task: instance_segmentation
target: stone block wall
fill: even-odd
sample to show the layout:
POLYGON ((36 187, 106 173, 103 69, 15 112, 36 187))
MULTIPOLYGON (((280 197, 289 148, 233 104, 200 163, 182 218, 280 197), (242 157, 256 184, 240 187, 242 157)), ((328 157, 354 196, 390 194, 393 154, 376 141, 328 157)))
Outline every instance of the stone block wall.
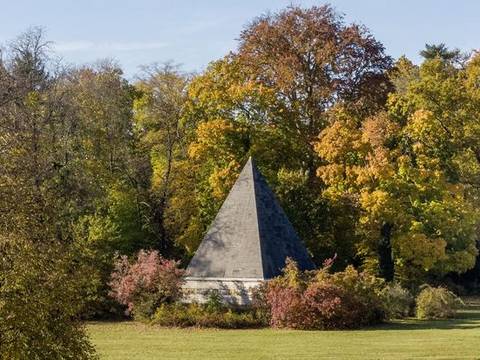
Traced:
POLYGON ((252 299, 252 290, 264 281, 262 279, 240 278, 232 278, 228 279, 222 278, 209 278, 187 277, 183 287, 185 293, 184 302, 189 303, 193 302, 204 303, 208 300, 209 294, 213 291, 219 292, 224 302, 229 305, 238 307, 251 305, 252 299))

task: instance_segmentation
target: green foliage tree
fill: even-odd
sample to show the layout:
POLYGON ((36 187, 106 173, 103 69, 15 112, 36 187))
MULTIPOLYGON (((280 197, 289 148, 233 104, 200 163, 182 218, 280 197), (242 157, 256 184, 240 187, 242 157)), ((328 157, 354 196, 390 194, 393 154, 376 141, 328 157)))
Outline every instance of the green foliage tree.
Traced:
MULTIPOLYGON (((462 197, 474 208, 478 208, 478 175, 480 160, 480 154, 477 134, 479 130, 478 119, 480 109, 478 99, 478 89, 479 59, 478 55, 473 55, 469 61, 458 65, 438 57, 427 60, 417 69, 413 67, 408 71, 396 75, 401 80, 407 78, 406 85, 402 90, 392 94, 389 100, 389 113, 398 121, 407 125, 406 132, 406 141, 411 144, 415 152, 419 156, 430 159, 438 164, 439 169, 444 172, 447 181, 457 188, 462 197)), ((477 237, 473 236, 471 242, 476 241, 477 237)), ((471 250, 471 254, 477 250, 471 250)))
POLYGON ((0 358, 5 359, 91 359, 96 358, 94 348, 89 342, 83 325, 79 320, 78 314, 82 311, 83 302, 79 300, 83 295, 79 288, 78 280, 86 275, 82 274, 83 270, 75 262, 74 252, 66 250, 64 246, 46 238, 44 243, 35 243, 21 235, 9 235, 1 234, 0 240, 0 358))
POLYGON ((70 216, 70 227, 77 251, 82 262, 89 265, 91 276, 85 285, 88 289, 87 304, 84 316, 105 316, 116 309, 108 295, 108 283, 115 253, 132 255, 140 249, 154 246, 154 234, 149 230, 148 213, 149 215, 147 184, 149 175, 148 159, 139 148, 133 121, 133 104, 138 94, 135 88, 123 78, 121 69, 114 62, 104 60, 92 66, 85 66, 68 71, 59 81, 58 85, 65 93, 65 98, 69 107, 69 116, 76 121, 67 136, 73 147, 65 156, 69 163, 69 176, 76 181, 68 183, 75 213, 70 216))
POLYGON ((75 212, 74 199, 68 185, 73 182, 70 171, 72 162, 64 157, 73 146, 67 135, 72 122, 66 114, 69 108, 63 97, 64 93, 57 85, 63 74, 48 58, 48 49, 40 30, 32 29, 13 42, 9 48, 1 67, 2 89, 8 89, 3 95, 0 110, 1 143, 0 174, 0 357, 8 359, 89 359, 94 357, 94 352, 79 321, 78 315, 83 306, 82 295, 83 266, 76 266, 69 225, 75 212))
POLYGON ((458 60, 460 56, 460 52, 458 49, 450 50, 448 48, 443 42, 439 44, 426 44, 424 50, 420 51, 420 55, 427 60, 440 59, 445 61, 449 61, 458 60))
POLYGON ((189 79, 172 64, 165 64, 161 66, 155 65, 144 69, 144 77, 135 85, 139 95, 134 104, 135 117, 134 121, 136 134, 139 140, 138 148, 145 154, 151 170, 146 182, 147 198, 149 206, 149 227, 156 240, 156 247, 166 254, 174 252, 178 230, 182 225, 182 221, 190 212, 185 208, 178 208, 179 202, 174 205, 173 194, 184 192, 193 187, 189 182, 188 169, 185 165, 187 142, 188 124, 182 122, 182 114, 186 98, 186 88, 189 79), (183 209, 186 213, 182 214, 183 209))

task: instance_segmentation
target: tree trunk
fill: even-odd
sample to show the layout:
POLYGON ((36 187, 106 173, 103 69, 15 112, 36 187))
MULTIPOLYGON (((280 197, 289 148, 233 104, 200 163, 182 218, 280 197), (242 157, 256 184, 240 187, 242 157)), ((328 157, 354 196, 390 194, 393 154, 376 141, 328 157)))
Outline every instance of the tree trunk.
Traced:
POLYGON ((390 283, 394 278, 394 264, 392 255, 391 242, 391 235, 393 227, 393 224, 389 223, 384 223, 381 228, 380 233, 380 239, 378 247, 379 264, 380 276, 390 283))

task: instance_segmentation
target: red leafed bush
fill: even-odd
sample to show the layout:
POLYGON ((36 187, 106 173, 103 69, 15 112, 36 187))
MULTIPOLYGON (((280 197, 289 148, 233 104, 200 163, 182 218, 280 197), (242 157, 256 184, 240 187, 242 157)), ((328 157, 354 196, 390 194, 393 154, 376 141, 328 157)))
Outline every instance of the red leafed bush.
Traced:
POLYGON ((284 327, 300 329, 307 328, 309 327, 311 319, 309 315, 309 309, 303 297, 303 293, 299 288, 287 286, 283 286, 277 283, 269 287, 268 291, 267 300, 270 306, 271 312, 271 324, 276 327, 284 327))
POLYGON ((271 308, 271 325, 275 327, 299 329, 321 329, 344 328, 344 319, 349 317, 349 312, 347 306, 348 301, 344 290, 333 284, 325 282, 321 283, 315 282, 311 282, 304 291, 301 286, 283 286, 277 283, 269 287, 268 294, 268 301, 271 308))
POLYGON ((138 318, 150 318, 161 304, 174 302, 182 296, 182 290, 184 270, 178 268, 178 262, 162 258, 158 251, 148 251, 142 250, 138 253, 135 261, 131 263, 126 256, 121 256, 116 260, 110 283, 111 290, 110 295, 120 303, 126 305, 129 313, 138 318))
POLYGON ((345 291, 336 285, 328 283, 315 283, 310 284, 304 293, 305 305, 309 310, 310 320, 307 328, 315 329, 316 328, 342 328, 342 319, 348 316, 347 304, 345 291))
POLYGON ((383 284, 381 280, 365 273, 360 273, 352 267, 348 267, 345 271, 332 274, 328 273, 328 266, 316 272, 304 273, 300 272, 293 261, 289 261, 282 276, 270 281, 266 290, 266 301, 270 309, 271 319, 271 325, 275 327, 301 329, 340 329, 360 327, 381 322, 385 317, 381 300, 380 293, 383 284))

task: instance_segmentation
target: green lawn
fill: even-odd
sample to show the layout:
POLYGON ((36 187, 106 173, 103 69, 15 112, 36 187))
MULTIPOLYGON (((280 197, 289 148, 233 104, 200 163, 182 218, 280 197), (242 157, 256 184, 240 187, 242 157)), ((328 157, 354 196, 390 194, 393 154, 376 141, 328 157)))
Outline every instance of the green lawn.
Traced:
POLYGON ((480 306, 471 306, 459 314, 458 319, 447 321, 423 321, 411 320, 394 322, 373 328, 353 331, 294 331, 265 329, 261 330, 209 330, 187 329, 166 329, 151 327, 132 322, 108 323, 94 323, 88 324, 89 333, 102 359, 120 360, 151 359, 245 359, 249 360, 264 359, 443 359, 480 359, 480 306))

